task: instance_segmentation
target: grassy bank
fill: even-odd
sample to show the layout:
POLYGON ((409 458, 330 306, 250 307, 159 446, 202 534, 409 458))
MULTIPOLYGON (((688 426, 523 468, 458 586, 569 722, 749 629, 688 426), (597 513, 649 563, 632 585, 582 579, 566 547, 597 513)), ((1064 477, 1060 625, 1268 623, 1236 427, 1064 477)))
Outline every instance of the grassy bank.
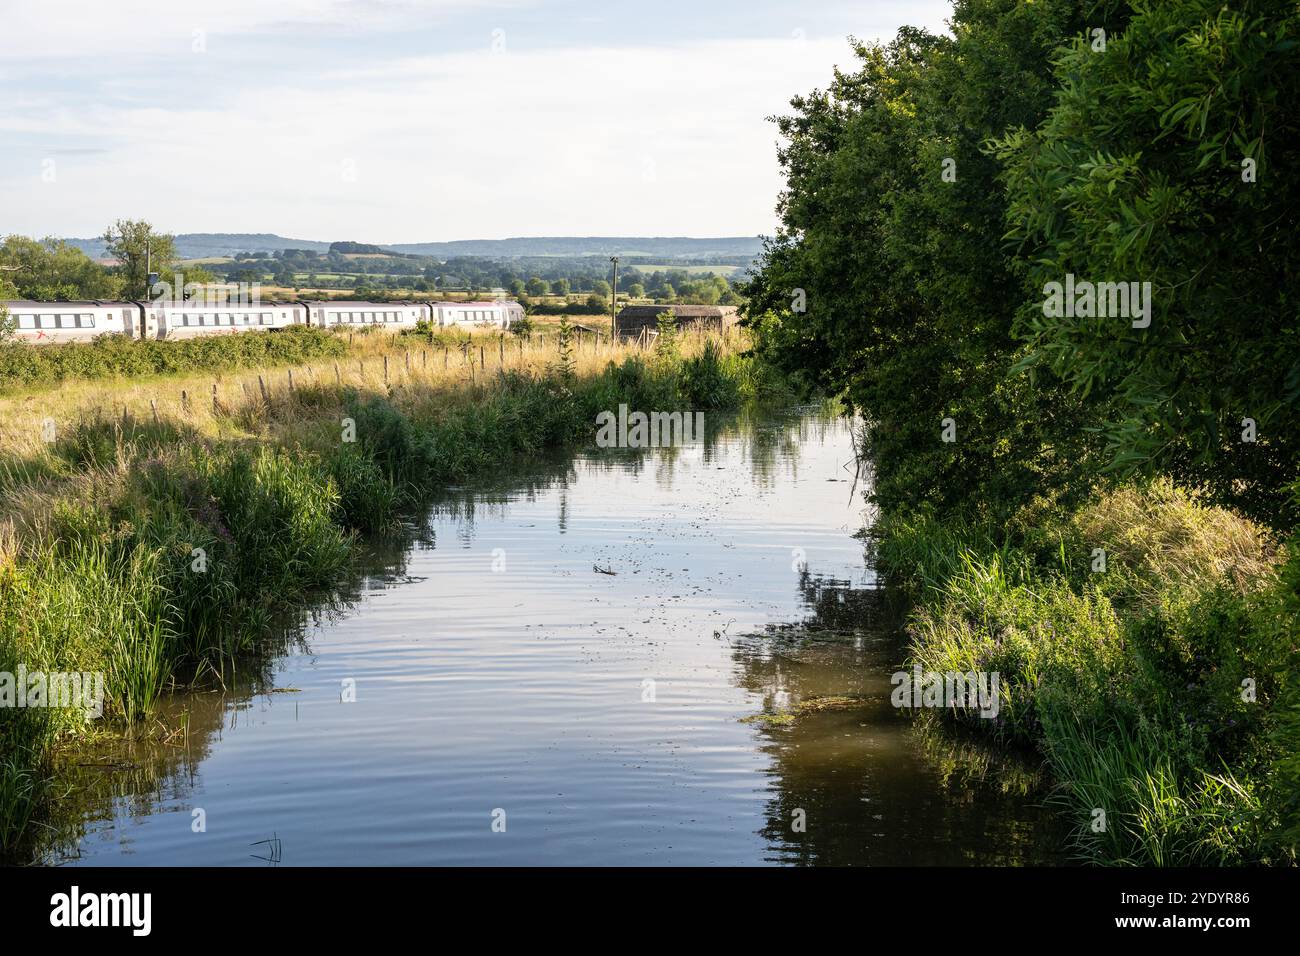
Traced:
POLYGON ((362 532, 382 532, 438 487, 509 466, 541 451, 591 441, 596 414, 624 403, 637 410, 726 409, 767 396, 775 385, 716 336, 685 335, 655 351, 564 342, 533 348, 488 341, 459 352, 411 351, 402 340, 385 337, 339 361, 268 374, 168 378, 145 384, 98 384, 0 399, 8 429, 0 437, 0 477, 5 503, 0 526, 0 669, 105 673, 105 720, 93 721, 74 708, 0 707, 0 856, 15 861, 30 857, 51 798, 46 782, 52 753, 90 733, 137 728, 172 684, 218 680, 231 660, 256 653, 273 617, 325 586, 347 565, 362 532), (53 433, 42 433, 43 418, 56 421, 53 433))
POLYGON ((996 720, 947 709, 942 719, 960 722, 1004 745, 1037 749, 1056 784, 1053 798, 1074 829, 1075 850, 1089 862, 1132 865, 1295 864, 1300 792, 1300 690, 1296 681, 1297 568, 1294 547, 1281 546, 1260 527, 1223 509, 1206 506, 1166 482, 1109 491, 1067 515, 1042 506, 1026 507, 1009 526, 984 527, 885 517, 876 528, 877 564, 916 601, 909 628, 911 661, 927 671, 1000 673, 1002 706, 996 720))

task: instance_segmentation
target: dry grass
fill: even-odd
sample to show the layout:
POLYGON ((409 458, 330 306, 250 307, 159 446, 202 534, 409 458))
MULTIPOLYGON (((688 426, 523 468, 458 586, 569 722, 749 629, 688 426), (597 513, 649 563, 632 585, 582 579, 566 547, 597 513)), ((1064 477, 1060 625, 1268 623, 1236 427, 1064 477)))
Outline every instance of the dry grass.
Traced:
MULTIPOLYGON (((398 403, 418 392, 424 401, 475 400, 502 370, 538 375, 559 364, 558 338, 549 334, 529 341, 488 331, 466 335, 464 347, 446 346, 417 337, 380 332, 351 334, 348 357, 279 368, 132 378, 79 380, 0 396, 0 490, 6 499, 0 512, 40 510, 38 501, 69 489, 69 480, 91 481, 83 476, 68 480, 51 453, 49 439, 84 421, 125 419, 138 423, 163 422, 211 439, 277 439, 293 434, 296 391, 312 385, 344 385, 367 391, 387 391, 398 403), (15 502, 16 491, 27 501, 15 502)), ((570 346, 574 370, 577 376, 593 374, 634 354, 649 354, 635 342, 617 343, 575 335, 570 346)), ((691 331, 678 336, 678 350, 687 357, 698 352, 707 340, 721 341, 719 333, 691 331)))
POLYGON ((1152 595, 1186 587, 1205 590, 1227 581, 1242 594, 1272 579, 1271 570, 1280 558, 1277 546, 1265 528, 1224 508, 1205 505, 1164 479, 1144 488, 1130 486, 1111 491, 1073 517, 1073 524, 1084 538, 1106 548, 1108 565, 1129 570, 1142 584, 1143 592, 1152 595))

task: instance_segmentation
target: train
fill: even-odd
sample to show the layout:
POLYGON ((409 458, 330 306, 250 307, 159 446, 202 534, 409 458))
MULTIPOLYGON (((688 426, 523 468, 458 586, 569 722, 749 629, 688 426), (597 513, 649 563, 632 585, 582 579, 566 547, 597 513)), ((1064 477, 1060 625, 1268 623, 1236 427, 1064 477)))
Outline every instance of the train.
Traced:
POLYGON ((299 324, 321 328, 378 326, 392 330, 413 328, 422 321, 434 326, 482 326, 508 329, 524 317, 523 307, 515 301, 433 302, 305 301, 243 305, 166 301, 147 302, 68 301, 64 302, 7 301, 0 303, 7 309, 15 340, 39 344, 93 340, 100 335, 116 334, 135 339, 172 340, 255 331, 275 331, 299 324))

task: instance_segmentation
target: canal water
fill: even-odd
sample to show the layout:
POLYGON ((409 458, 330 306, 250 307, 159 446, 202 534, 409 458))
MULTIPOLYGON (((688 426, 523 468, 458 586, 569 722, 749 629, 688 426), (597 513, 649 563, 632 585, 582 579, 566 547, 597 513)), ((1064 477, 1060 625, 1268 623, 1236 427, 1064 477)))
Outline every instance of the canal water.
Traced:
POLYGON ((866 520, 848 423, 807 411, 714 423, 704 442, 673 449, 595 452, 535 466, 500 486, 459 489, 439 502, 395 544, 374 551, 328 601, 298 622, 266 665, 234 676, 225 690, 173 697, 148 740, 89 751, 63 769, 68 822, 47 857, 64 865, 785 864, 1001 864, 1057 862, 1060 839, 1034 790, 921 728, 889 704, 890 678, 903 659, 902 639, 855 536, 866 520))

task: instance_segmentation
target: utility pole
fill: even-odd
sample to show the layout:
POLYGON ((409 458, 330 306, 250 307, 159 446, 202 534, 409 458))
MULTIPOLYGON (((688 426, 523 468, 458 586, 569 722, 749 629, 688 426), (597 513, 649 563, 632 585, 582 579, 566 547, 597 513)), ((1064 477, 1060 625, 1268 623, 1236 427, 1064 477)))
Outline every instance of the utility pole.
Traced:
POLYGON ((147 329, 149 309, 151 302, 151 277, 152 273, 151 262, 151 241, 146 238, 146 255, 145 300, 144 317, 141 323, 141 333, 140 337, 143 341, 147 336, 147 329))
POLYGON ((613 279, 611 297, 611 344, 617 344, 617 302, 618 280, 618 267, 619 257, 613 255, 610 260, 613 265, 613 279))

